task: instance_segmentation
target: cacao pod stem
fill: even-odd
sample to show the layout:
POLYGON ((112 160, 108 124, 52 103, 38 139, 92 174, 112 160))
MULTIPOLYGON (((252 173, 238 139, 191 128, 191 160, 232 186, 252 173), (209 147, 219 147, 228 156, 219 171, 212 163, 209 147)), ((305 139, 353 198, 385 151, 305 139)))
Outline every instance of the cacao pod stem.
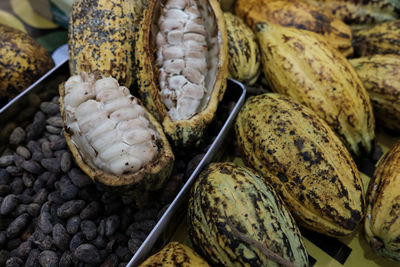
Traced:
POLYGON ((248 244, 249 245, 253 246, 260 250, 267 258, 277 263, 282 266, 287 267, 297 267, 293 263, 286 259, 275 253, 262 243, 247 236, 243 233, 238 230, 235 225, 232 221, 227 215, 226 218, 227 223, 231 229, 232 230, 232 234, 240 240, 248 244))

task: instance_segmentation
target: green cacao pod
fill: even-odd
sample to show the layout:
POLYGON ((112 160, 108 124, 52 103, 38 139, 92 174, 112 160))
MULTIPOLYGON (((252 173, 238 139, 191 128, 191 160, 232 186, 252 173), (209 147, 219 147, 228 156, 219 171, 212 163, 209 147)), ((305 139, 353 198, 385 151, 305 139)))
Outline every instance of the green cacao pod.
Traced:
POLYGON ((209 267, 208 263, 199 255, 197 253, 187 246, 178 242, 171 242, 165 246, 162 250, 148 258, 147 260, 140 265, 140 267, 149 267, 153 266, 174 267, 174 266, 178 267, 187 267, 198 266, 209 267))
POLYGON ((161 123, 165 132, 175 146, 194 146, 199 144, 205 130, 214 117, 218 104, 222 99, 226 88, 227 68, 228 59, 227 54, 227 36, 223 13, 217 0, 182 1, 165 0, 161 1, 151 0, 144 12, 137 36, 135 55, 136 59, 135 63, 139 93, 144 104, 148 109, 161 123))
POLYGON ((0 24, 0 97, 10 98, 16 96, 42 76, 55 65, 49 52, 34 39, 30 36, 23 32, 5 25, 0 24))
POLYGON ((77 75, 84 71, 88 73, 98 71, 107 76, 115 77, 121 85, 131 88, 133 81, 134 40, 135 33, 134 18, 134 9, 133 2, 124 0, 86 0, 82 1, 74 1, 71 11, 69 24, 68 35, 69 66, 71 75, 77 75))
POLYGON ((353 233, 363 218, 365 213, 364 189, 358 170, 349 152, 328 125, 311 110, 288 97, 274 93, 270 93, 251 97, 247 101, 239 113, 235 123, 236 139, 246 163, 262 174, 264 178, 274 186, 299 224, 312 230, 331 236, 338 237, 347 236, 353 233))
POLYGON ((365 236, 369 244, 376 253, 394 260, 400 261, 400 253, 399 249, 400 243, 400 222, 398 219, 400 212, 400 186, 399 182, 400 174, 400 142, 398 142, 381 160, 378 164, 368 188, 367 197, 368 204, 366 217, 364 226, 365 232, 365 236))
POLYGON ((196 181, 192 189, 189 202, 188 221, 189 233, 192 241, 198 250, 208 259, 209 263, 215 266, 281 266, 263 253, 260 247, 249 241, 251 240, 267 248, 281 258, 295 266, 308 266, 308 257, 299 231, 292 217, 279 197, 270 185, 266 184, 255 172, 250 169, 225 162, 227 163, 214 163, 205 168, 196 181))
POLYGON ((244 23, 242 19, 228 12, 224 12, 224 16, 226 24, 228 39, 228 46, 229 48, 228 53, 229 59, 228 64, 229 76, 234 79, 244 83, 244 84, 251 85, 255 83, 261 72, 261 59, 260 52, 255 35, 251 29, 244 23))

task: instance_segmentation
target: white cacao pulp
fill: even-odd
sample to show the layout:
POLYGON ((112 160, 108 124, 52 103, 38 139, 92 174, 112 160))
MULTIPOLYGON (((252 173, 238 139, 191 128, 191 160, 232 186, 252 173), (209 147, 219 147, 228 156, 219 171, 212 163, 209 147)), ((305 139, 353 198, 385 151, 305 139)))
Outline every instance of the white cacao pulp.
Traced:
POLYGON ((119 85, 117 81, 111 77, 96 80, 94 76, 81 73, 81 75, 72 76, 65 82, 65 98, 66 126, 71 135, 71 139, 80 150, 79 152, 87 159, 91 160, 89 163, 107 172, 114 174, 125 174, 135 172, 156 158, 158 151, 156 142, 159 137, 146 116, 145 111, 137 102, 136 98, 132 96, 127 88, 119 85))
POLYGON ((158 23, 159 31, 156 36, 157 54, 157 60, 156 64, 159 69, 159 80, 161 97, 165 105, 172 120, 182 120, 190 118, 201 110, 202 101, 207 94, 206 78, 208 70, 208 65, 207 61, 208 53, 207 34, 204 21, 201 15, 197 1, 193 0, 168 0, 162 10, 158 23))

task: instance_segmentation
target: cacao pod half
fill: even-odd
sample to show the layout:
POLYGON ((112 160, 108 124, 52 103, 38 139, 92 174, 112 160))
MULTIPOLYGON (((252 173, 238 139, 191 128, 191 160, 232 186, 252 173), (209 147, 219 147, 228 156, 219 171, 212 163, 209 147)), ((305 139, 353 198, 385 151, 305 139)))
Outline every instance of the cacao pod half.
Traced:
POLYGON ((30 85, 32 84, 54 66, 54 63, 49 52, 34 39, 30 36, 23 32, 5 25, 0 24, 0 97, 4 97, 9 98, 14 97, 20 93, 30 85))
POLYGON ((240 17, 254 30, 257 23, 263 23, 274 24, 306 30, 314 32, 324 36, 329 44, 337 49, 346 56, 350 56, 353 53, 351 29, 343 22, 325 10, 315 5, 303 1, 281 0, 238 0, 235 7, 236 14, 240 17))
POLYGON ((399 250, 400 244, 400 222, 398 219, 400 212, 400 186, 399 182, 400 176, 400 142, 398 142, 381 160, 378 164, 368 188, 367 197, 368 204, 366 217, 364 225, 365 232, 365 236, 369 244, 375 252, 385 257, 400 261, 400 254, 399 250))
POLYGON ((256 170, 270 183, 280 195, 299 224, 307 228, 330 236, 339 237, 350 235, 354 232, 364 216, 365 210, 364 191, 359 172, 350 154, 329 126, 311 110, 287 97, 276 93, 268 93, 249 98, 239 113, 235 125, 236 139, 245 161, 256 170))
POLYGON ((363 83, 370 97, 372 104, 377 123, 382 125, 392 130, 400 131, 400 55, 387 54, 385 55, 375 55, 367 57, 363 57, 349 60, 354 67, 363 83))
POLYGON ((75 1, 71 9, 68 33, 69 66, 71 75, 78 75, 83 71, 89 73, 98 71, 107 76, 115 77, 121 85, 131 88, 133 81, 134 40, 135 31, 134 19, 134 9, 133 2, 122 0, 86 0, 84 1, 75 1))
POLYGON ((120 86, 114 78, 110 77, 105 78, 95 74, 82 73, 71 77, 59 87, 60 98, 59 100, 61 113, 64 124, 64 135, 68 145, 78 165, 92 180, 105 188, 129 194, 138 194, 145 191, 158 190, 171 173, 174 160, 172 150, 159 124, 151 114, 141 105, 140 101, 131 95, 126 87, 120 86))
POLYGON ((192 188, 189 201, 188 222, 189 233, 192 241, 213 266, 282 266, 264 254, 260 247, 250 243, 249 238, 280 257, 276 258, 292 264, 289 266, 308 266, 308 257, 299 231, 291 215, 271 186, 263 182, 260 176, 250 169, 226 162, 224 163, 212 163, 202 171, 192 188))
POLYGON ((144 104, 161 123, 165 132, 175 146, 193 146, 198 144, 207 126, 214 117, 219 101, 221 101, 225 91, 227 74, 227 40, 226 29, 223 14, 216 0, 204 0, 196 1, 180 0, 176 1, 170 0, 158 1, 152 0, 149 4, 149 8, 144 11, 143 19, 138 33, 135 52, 138 88, 144 104))
POLYGON ((357 156, 371 153, 375 137, 374 129, 375 123, 371 103, 367 92, 353 67, 346 58, 334 49, 320 36, 312 32, 268 24, 258 24, 256 33, 262 53, 264 76, 273 91, 286 94, 309 107, 335 130, 350 151, 357 156))

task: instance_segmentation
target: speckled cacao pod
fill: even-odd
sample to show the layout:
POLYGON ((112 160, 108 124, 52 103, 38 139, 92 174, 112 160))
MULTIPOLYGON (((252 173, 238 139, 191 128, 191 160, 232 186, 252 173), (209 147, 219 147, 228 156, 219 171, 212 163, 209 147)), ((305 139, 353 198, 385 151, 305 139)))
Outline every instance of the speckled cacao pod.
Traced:
POLYGON ((59 104, 64 126, 63 132, 69 147, 78 165, 92 180, 105 188, 125 193, 133 194, 160 189, 164 182, 170 175, 173 167, 174 157, 172 150, 159 124, 151 114, 141 105, 140 101, 131 95, 126 87, 120 86, 114 78, 110 77, 104 78, 97 74, 87 74, 83 72, 79 75, 73 76, 60 86, 59 91, 60 95, 59 104))
POLYGON ((189 234, 194 245, 208 260, 214 266, 282 266, 277 261, 282 260, 290 263, 294 266, 308 266, 308 257, 299 231, 291 215, 280 198, 269 184, 263 182, 260 176, 250 169, 245 167, 240 167, 232 163, 213 163, 204 169, 196 181, 192 189, 189 202, 188 221, 189 234), (267 255, 262 248, 267 249, 279 257, 273 259, 272 255, 267 255))
POLYGON ((254 84, 259 76, 261 71, 261 59, 260 52, 255 35, 251 29, 244 23, 242 19, 228 12, 224 13, 228 37, 228 46, 229 48, 228 53, 229 59, 228 68, 230 77, 243 83, 249 85, 254 84))
POLYGON ((135 51, 137 79, 139 91, 144 104, 161 123, 165 132, 175 146, 190 146, 198 144, 207 126, 214 117, 219 101, 221 101, 225 91, 227 74, 227 41, 225 24, 223 14, 216 0, 202 0, 198 1, 178 0, 167 0, 159 1, 151 0, 144 12, 143 19, 138 32, 135 51))
POLYGON ((244 20, 250 27, 254 29, 257 23, 264 23, 275 24, 287 27, 291 27, 311 31, 322 35, 330 45, 337 49, 346 56, 350 56, 353 53, 351 29, 343 22, 322 8, 304 1, 280 0, 238 0, 235 7, 236 14, 244 20))
POLYGON ((279 193, 298 223, 309 229, 331 236, 337 237, 348 236, 354 232, 364 216, 365 210, 364 189, 358 170, 349 152, 328 125, 311 110, 288 97, 274 93, 270 93, 249 98, 239 113, 235 125, 236 139, 245 161, 262 175, 275 189, 279 193))
POLYGON ((372 106, 367 92, 353 67, 346 58, 330 46, 320 35, 307 31, 270 24, 258 24, 256 35, 259 41, 262 57, 264 76, 273 91, 286 94, 309 107, 335 130, 347 147, 355 156, 359 157, 372 152, 375 136, 374 130, 375 124, 372 106))
POLYGON ((313 3, 328 11, 347 24, 351 25, 352 29, 364 28, 380 22, 394 20, 400 18, 400 1, 396 0, 362 0, 364 1, 356 0, 306 0, 313 3))
POLYGON ((140 265, 140 267, 160 266, 169 267, 167 266, 174 267, 174 266, 187 267, 198 266, 209 267, 209 265, 203 258, 190 248, 187 246, 178 242, 171 242, 165 246, 162 250, 148 258, 147 260, 140 265))
POLYGON ((396 131, 400 131, 400 55, 387 54, 385 55, 375 55, 367 57, 363 57, 349 60, 354 67, 358 75, 362 81, 370 97, 377 123, 396 131))
POLYGON ((355 55, 360 57, 372 55, 377 54, 395 54, 400 55, 400 20, 395 20, 393 21, 383 22, 376 25, 370 28, 359 30, 354 33, 354 43, 353 41, 355 55))
POLYGON ((364 224, 365 236, 369 244, 375 252, 385 257, 395 260, 400 261, 399 243, 400 237, 400 223, 398 219, 398 215, 400 211, 400 186, 399 182, 400 170, 400 142, 398 142, 381 160, 378 164, 368 189, 367 196, 368 205, 366 218, 364 224))
POLYGON ((117 0, 85 0, 83 1, 74 1, 71 11, 69 24, 68 35, 69 66, 71 75, 78 75, 82 71, 89 72, 99 71, 105 75, 115 77, 121 85, 130 88, 133 83, 134 38, 135 29, 134 22, 134 14, 140 11, 140 7, 135 10, 133 1, 117 0))
POLYGON ((48 51, 29 35, 16 29, 0 24, 0 97, 5 97, 9 98, 17 95, 32 84, 54 66, 54 63, 48 51))

